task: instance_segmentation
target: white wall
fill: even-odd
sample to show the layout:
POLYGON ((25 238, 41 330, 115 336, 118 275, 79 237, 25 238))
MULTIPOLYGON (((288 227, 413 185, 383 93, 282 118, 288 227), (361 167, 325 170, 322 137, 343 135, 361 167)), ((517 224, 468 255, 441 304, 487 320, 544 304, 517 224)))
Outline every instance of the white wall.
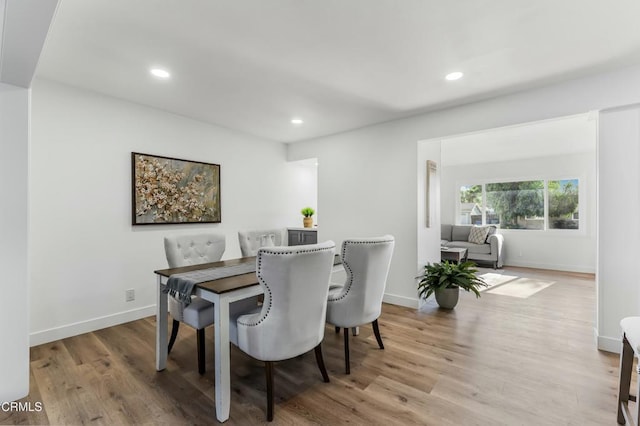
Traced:
MULTIPOLYGON (((418 174, 417 181, 417 264, 416 276, 423 274, 425 265, 439 259, 440 255, 441 223, 442 178, 441 141, 437 140, 418 141, 417 170, 418 174), (427 161, 435 161, 437 169, 434 179, 434 185, 430 185, 429 198, 430 208, 429 227, 426 226, 427 222, 427 161)), ((417 305, 421 306, 422 301, 417 305)))
POLYGON ((3 325, 0 329, 0 402, 16 400, 27 395, 29 391, 28 292, 28 256, 27 251, 28 219, 28 202, 27 195, 29 180, 28 155, 29 147, 29 90, 0 83, 0 268, 3 272, 2 296, 0 296, 0 315, 3 325))
MULTIPOLYGON (((470 104, 318 139, 289 145, 288 157, 292 160, 317 156, 321 165, 318 178, 318 195, 323 217, 321 231, 323 236, 339 241, 352 235, 394 234, 397 241, 386 293, 402 297, 409 304, 417 304, 414 275, 417 257, 417 238, 415 228, 417 221, 417 161, 417 141, 582 113, 601 109, 640 102, 640 65, 623 69, 470 104)), ((601 149, 605 149, 608 141, 600 135, 601 149)), ((606 332, 610 333, 614 326, 608 318, 606 332)), ((623 223, 617 222, 615 226, 625 227, 623 223)), ((605 331, 603 322, 597 326, 605 331)), ((614 245, 610 250, 620 250, 614 245)), ((638 300, 633 300, 637 310, 638 300)))
POLYGON ((31 169, 32 177, 30 195, 31 344, 37 344, 150 315, 154 312, 155 278, 152 270, 166 267, 162 236, 172 233, 187 233, 211 230, 226 234, 227 246, 224 258, 240 257, 237 230, 247 228, 301 226, 301 202, 308 202, 308 191, 303 184, 290 184, 309 180, 308 172, 287 163, 284 144, 266 141, 179 116, 51 82, 36 80, 33 88, 31 169), (130 155, 132 151, 221 164, 222 224, 133 226, 131 222, 131 170, 130 155), (136 301, 125 302, 125 289, 135 289, 136 301))
POLYGON ((640 182, 640 105, 605 111, 600 114, 599 126, 600 138, 598 158, 598 191, 599 195, 598 214, 599 219, 597 276, 598 282, 598 315, 599 347, 615 352, 620 350, 620 333, 619 322, 623 317, 640 315, 640 280, 636 269, 640 256, 640 225, 634 212, 640 211, 640 198, 638 189, 640 182))
POLYGON ((287 198, 292 204, 286 211, 298 212, 298 218, 292 221, 288 226, 297 227, 303 227, 303 217, 300 212, 303 208, 308 206, 313 208, 316 212, 313 217, 315 226, 319 224, 320 212, 318 208, 317 189, 318 191, 317 178, 318 174, 317 171, 318 167, 316 159, 309 159, 297 161, 289 162, 289 166, 294 173, 295 179, 289 181, 286 189, 290 193, 287 198))
POLYGON ((386 143, 380 142, 386 137, 395 138, 396 126, 401 127, 403 123, 399 122, 376 128, 370 128, 326 138, 316 142, 303 142, 290 145, 290 160, 318 157, 318 203, 321 209, 322 221, 318 230, 319 240, 332 239, 338 246, 346 238, 355 237, 378 236, 389 234, 395 235, 396 243, 385 297, 395 303, 417 306, 416 290, 411 286, 403 285, 415 278, 417 237, 416 229, 417 183, 416 162, 417 138, 412 141, 411 148, 399 142, 398 149, 390 150, 386 143))
POLYGON ((513 160, 506 162, 469 164, 444 167, 442 173, 442 223, 456 223, 456 204, 460 186, 466 184, 476 184, 521 178, 525 180, 579 178, 581 209, 581 230, 551 230, 545 231, 500 229, 500 233, 504 234, 504 261, 505 265, 580 272, 595 273, 596 249, 596 157, 594 152, 568 154, 557 156, 513 160))

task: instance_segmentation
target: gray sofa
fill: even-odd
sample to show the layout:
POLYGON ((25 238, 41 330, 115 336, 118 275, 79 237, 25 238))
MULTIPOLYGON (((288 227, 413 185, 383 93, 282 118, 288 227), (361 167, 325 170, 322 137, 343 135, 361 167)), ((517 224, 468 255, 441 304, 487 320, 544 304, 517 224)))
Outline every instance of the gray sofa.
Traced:
POLYGON ((484 244, 476 244, 469 241, 469 236, 472 226, 468 225, 457 225, 441 224, 441 246, 457 248, 467 248, 467 259, 477 261, 481 261, 492 262, 494 269, 503 267, 503 243, 504 239, 503 235, 496 233, 497 229, 495 226, 489 226, 490 230, 484 244))

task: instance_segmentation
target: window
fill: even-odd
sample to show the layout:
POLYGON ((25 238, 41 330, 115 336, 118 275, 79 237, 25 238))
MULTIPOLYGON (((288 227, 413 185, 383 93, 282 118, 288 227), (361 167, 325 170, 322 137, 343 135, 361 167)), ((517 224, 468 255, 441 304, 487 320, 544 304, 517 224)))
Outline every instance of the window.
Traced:
POLYGON ((579 179, 567 179, 565 180, 540 180, 501 182, 461 186, 459 194, 459 224, 494 224, 506 229, 540 230, 551 229, 579 229, 579 179))
POLYGON ((482 185, 474 185, 470 186, 462 186, 460 189, 460 207, 459 224, 482 224, 482 185))
POLYGON ((487 213, 491 212, 493 223, 500 224, 501 228, 506 229, 544 229, 544 181, 522 181, 520 182, 492 183, 486 185, 487 213))
POLYGON ((579 217, 578 208, 579 206, 578 179, 572 179, 570 180, 556 180, 548 182, 548 219, 549 229, 579 229, 579 217))

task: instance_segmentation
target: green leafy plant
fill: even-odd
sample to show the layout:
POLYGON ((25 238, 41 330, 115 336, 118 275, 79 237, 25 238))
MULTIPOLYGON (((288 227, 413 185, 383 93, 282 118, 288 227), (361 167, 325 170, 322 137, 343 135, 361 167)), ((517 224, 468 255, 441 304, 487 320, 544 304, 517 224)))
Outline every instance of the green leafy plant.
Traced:
POLYGON ((441 289, 458 287, 466 291, 475 293, 476 297, 480 297, 480 289, 488 284, 481 278, 476 275, 477 271, 474 263, 469 261, 458 263, 444 261, 444 262, 425 265, 424 274, 418 277, 420 280, 417 285, 419 294, 425 300, 437 290, 441 289))
POLYGON ((305 217, 311 217, 315 214, 315 210, 313 208, 309 207, 306 207, 301 210, 301 214, 305 217))

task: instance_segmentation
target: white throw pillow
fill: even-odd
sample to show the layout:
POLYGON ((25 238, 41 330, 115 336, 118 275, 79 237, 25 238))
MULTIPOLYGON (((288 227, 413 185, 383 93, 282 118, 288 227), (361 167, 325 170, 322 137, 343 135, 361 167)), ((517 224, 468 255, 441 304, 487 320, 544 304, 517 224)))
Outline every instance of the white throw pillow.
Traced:
POLYGON ((490 230, 488 226, 473 226, 470 231, 468 242, 476 244, 484 244, 486 240, 488 234, 490 230))

